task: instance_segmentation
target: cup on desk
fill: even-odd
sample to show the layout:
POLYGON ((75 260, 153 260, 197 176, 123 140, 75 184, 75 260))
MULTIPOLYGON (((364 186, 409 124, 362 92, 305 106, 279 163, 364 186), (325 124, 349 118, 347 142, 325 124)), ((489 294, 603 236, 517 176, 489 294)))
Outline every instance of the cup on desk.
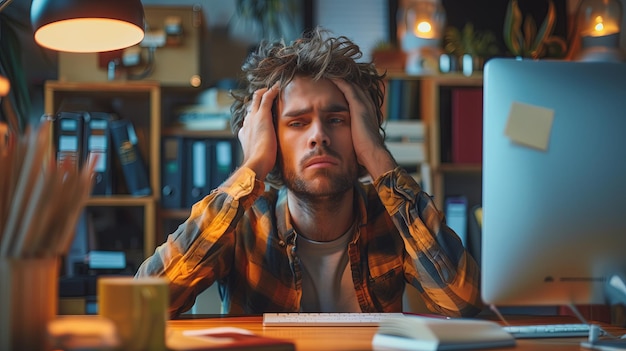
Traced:
POLYGON ((47 258, 18 258, 0 257, 0 350, 47 350, 46 328, 49 322, 55 318, 57 313, 58 293, 58 261, 57 257, 47 258))
POLYGON ((168 318, 169 293, 167 280, 163 278, 150 277, 146 278, 120 277, 107 276, 99 278, 97 284, 98 314, 111 320, 116 327, 123 350, 166 350, 165 337, 166 322, 168 318))

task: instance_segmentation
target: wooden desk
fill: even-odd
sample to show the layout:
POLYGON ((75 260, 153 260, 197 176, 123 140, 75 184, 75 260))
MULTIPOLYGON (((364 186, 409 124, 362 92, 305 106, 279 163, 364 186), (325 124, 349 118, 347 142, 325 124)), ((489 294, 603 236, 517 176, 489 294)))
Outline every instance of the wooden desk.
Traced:
MULTIPOLYGON (((262 317, 258 316, 201 318, 200 316, 186 316, 190 319, 181 319, 168 321, 168 328, 185 330, 229 326, 247 329, 257 334, 280 338, 288 339, 295 342, 297 351, 313 351, 330 350, 335 351, 354 350, 372 350, 371 341, 378 327, 262 327, 262 317)), ((580 347, 580 343, 585 338, 555 338, 553 339, 527 339, 517 340, 516 348, 488 349, 492 350, 557 350, 561 351, 572 350, 585 350, 580 347)), ((569 317, 534 316, 532 317, 520 317, 512 318, 509 322, 516 325, 533 324, 553 324, 571 322, 576 323, 576 320, 569 317)), ((609 332, 619 335, 623 334, 626 330, 616 327, 603 325, 609 332)))

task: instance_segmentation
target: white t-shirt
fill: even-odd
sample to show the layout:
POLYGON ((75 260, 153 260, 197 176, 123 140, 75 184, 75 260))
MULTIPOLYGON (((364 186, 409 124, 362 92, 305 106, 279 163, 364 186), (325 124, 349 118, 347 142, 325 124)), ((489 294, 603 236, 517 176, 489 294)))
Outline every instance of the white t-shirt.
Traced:
POLYGON ((320 242, 307 239, 302 236, 298 236, 297 247, 298 256, 301 261, 303 276, 302 286, 303 290, 301 305, 301 312, 361 312, 357 299, 348 258, 347 247, 352 235, 354 226, 336 240, 328 242, 320 242))

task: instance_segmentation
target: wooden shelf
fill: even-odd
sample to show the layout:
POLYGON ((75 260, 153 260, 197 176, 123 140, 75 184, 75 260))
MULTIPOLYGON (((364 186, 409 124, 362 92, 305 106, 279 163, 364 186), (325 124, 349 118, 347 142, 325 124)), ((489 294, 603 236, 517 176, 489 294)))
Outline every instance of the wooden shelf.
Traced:
POLYGON ((144 206, 147 204, 155 202, 155 197, 151 196, 137 197, 129 195, 113 195, 111 196, 92 196, 87 202, 87 206, 144 206))
POLYGON ((230 129, 220 130, 206 130, 188 129, 181 127, 169 127, 163 128, 162 135, 165 136, 178 136, 187 137, 194 138, 192 137, 223 138, 235 138, 235 137, 230 129))
POLYGON ((143 256, 147 257, 153 253, 156 246, 155 238, 156 232, 156 208, 160 195, 160 146, 161 124, 161 88, 159 82, 153 81, 120 81, 86 82, 48 81, 44 85, 44 113, 53 116, 62 109, 80 106, 86 110, 97 109, 104 105, 111 109, 116 108, 125 109, 124 102, 128 102, 131 108, 139 106, 141 113, 131 113, 127 116, 119 116, 131 119, 138 133, 145 137, 145 141, 142 145, 146 149, 140 151, 145 152, 152 195, 143 197, 138 197, 124 194, 107 196, 93 196, 87 202, 87 207, 143 207, 143 256), (72 103, 67 106, 68 100, 72 103))
MULTIPOLYGON (((456 164, 442 160, 442 132, 441 128, 442 100, 442 90, 448 88, 453 89, 459 87, 483 87, 483 76, 481 72, 468 76, 459 73, 420 75, 409 75, 403 72, 392 71, 386 74, 386 80, 396 79, 414 81, 419 81, 419 95, 414 97, 419 100, 419 114, 426 131, 425 140, 426 162, 430 165, 431 193, 438 208, 442 210, 447 193, 445 184, 447 176, 452 176, 456 179, 466 176, 475 180, 477 175, 482 175, 482 164, 456 164)), ((391 101, 387 95, 385 101, 391 101)))
POLYGON ((461 164, 445 163, 441 163, 436 171, 444 173, 477 173, 482 172, 482 164, 461 164))
POLYGON ((159 217, 162 219, 186 219, 190 214, 190 210, 184 209, 173 210, 161 209, 159 213, 159 217))

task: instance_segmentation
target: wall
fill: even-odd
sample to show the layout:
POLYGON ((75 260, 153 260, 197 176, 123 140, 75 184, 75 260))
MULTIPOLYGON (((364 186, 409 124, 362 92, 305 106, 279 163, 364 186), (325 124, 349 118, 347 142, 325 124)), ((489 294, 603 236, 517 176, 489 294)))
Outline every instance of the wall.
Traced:
POLYGON ((317 0, 315 14, 316 23, 331 30, 338 35, 345 35, 359 45, 363 54, 363 61, 371 61, 371 52, 375 45, 381 41, 388 40, 389 33, 388 28, 388 2, 381 0, 317 0))
MULTIPOLYGON (((206 21, 207 33, 203 47, 203 57, 205 58, 210 83, 225 77, 231 77, 238 74, 241 61, 245 56, 250 44, 240 38, 233 40, 228 31, 228 25, 234 13, 236 0, 142 0, 145 5, 186 5, 201 4, 206 21)), ((361 46, 364 53, 364 59, 369 59, 369 54, 374 44, 389 35, 387 28, 387 0, 313 0, 315 11, 313 20, 315 24, 320 24, 340 34, 348 36, 361 46)), ((42 112, 42 97, 43 81, 56 78, 57 53, 39 48, 32 39, 32 32, 26 28, 20 35, 23 59, 33 99, 32 118, 38 118, 42 112)), ((27 19, 30 15, 31 0, 15 0, 3 11, 15 18, 27 19)), ((581 0, 567 0, 569 10, 573 13, 581 0)), ((621 47, 626 49, 626 35, 621 35, 621 47)), ((622 23, 626 29, 626 11, 624 11, 622 23)), ((626 0, 621 0, 622 6, 626 9, 626 0)))

